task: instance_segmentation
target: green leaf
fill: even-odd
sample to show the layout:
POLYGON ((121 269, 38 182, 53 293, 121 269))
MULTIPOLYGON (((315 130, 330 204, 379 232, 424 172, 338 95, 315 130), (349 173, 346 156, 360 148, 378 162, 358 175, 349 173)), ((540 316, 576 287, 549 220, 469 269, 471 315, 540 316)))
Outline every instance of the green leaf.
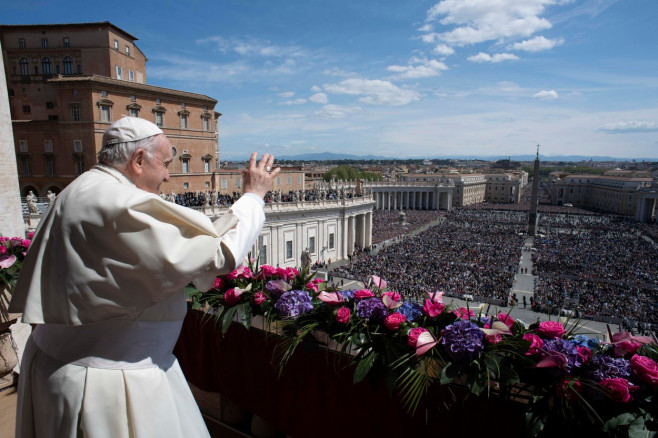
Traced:
POLYGON ((353 381, 355 384, 361 381, 366 376, 373 366, 375 362, 376 355, 374 351, 373 351, 359 362, 355 371, 353 381))
POLYGON ((454 364, 450 364, 443 368, 441 375, 441 379, 440 382, 442 385, 447 384, 452 382, 456 376, 458 375, 454 373, 454 364))
POLYGON ((627 426, 634 422, 637 418, 632 414, 627 412, 619 415, 608 420, 604 425, 603 430, 608 432, 612 432, 622 426, 627 426))
POLYGON ((237 306, 237 310, 238 318, 244 327, 248 330, 250 329, 251 319, 251 307, 250 303, 243 303, 237 306))
POLYGON ((227 308, 223 314, 222 319, 222 334, 226 334, 230 326, 234 319, 235 315, 237 311, 237 306, 232 306, 234 307, 227 308))

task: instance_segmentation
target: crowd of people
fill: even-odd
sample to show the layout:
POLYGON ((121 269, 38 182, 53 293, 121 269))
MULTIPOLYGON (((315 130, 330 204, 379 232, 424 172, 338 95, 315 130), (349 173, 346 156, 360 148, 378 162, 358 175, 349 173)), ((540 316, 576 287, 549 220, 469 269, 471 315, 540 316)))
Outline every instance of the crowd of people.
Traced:
POLYGON ((428 210, 404 210, 406 218, 404 225, 400 220, 400 211, 392 210, 377 210, 373 216, 373 231, 372 240, 375 244, 399 237, 412 232, 435 221, 440 218, 445 216, 445 212, 428 210))

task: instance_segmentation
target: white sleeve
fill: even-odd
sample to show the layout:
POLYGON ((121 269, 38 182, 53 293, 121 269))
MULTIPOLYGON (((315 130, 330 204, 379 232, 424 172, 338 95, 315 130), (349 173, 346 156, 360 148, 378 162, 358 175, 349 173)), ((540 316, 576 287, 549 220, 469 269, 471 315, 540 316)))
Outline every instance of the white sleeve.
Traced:
MULTIPOLYGON (((251 193, 245 193, 232 206, 229 210, 229 214, 236 216, 238 220, 236 224, 222 236, 222 242, 230 251, 233 256, 237 267, 242 264, 253 244, 259 236, 265 221, 265 216, 263 208, 265 202, 256 195, 251 193)), ((220 219, 214 223, 218 231, 221 226, 219 223, 223 220, 220 219)))

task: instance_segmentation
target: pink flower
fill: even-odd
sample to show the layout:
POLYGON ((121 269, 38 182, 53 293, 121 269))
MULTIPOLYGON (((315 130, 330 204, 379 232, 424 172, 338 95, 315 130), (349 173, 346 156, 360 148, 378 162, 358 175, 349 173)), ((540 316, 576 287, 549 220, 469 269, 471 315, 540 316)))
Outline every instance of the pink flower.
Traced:
POLYGON ((240 273, 239 274, 238 269, 236 269, 225 276, 226 279, 229 280, 236 280, 238 277, 240 273))
POLYGON ((266 301, 267 299, 266 295, 262 292, 260 291, 259 291, 255 293, 253 299, 255 304, 258 305, 259 305, 266 301))
POLYGON ((545 338, 549 338, 549 339, 561 337, 566 331, 561 323, 554 321, 544 321, 540 322, 539 326, 536 330, 536 332, 545 338))
POLYGON ((244 267, 241 273, 240 272, 240 277, 245 279, 249 279, 253 277, 253 274, 249 267, 244 267))
POLYGON ((288 267, 286 270, 287 279, 293 279, 298 276, 299 272, 296 268, 288 267))
POLYGON ((658 388, 658 363, 648 357, 639 355, 636 355, 631 358, 630 363, 632 369, 635 373, 639 380, 653 388, 658 388))
POLYGON ((224 299, 225 303, 229 306, 233 306, 239 302, 240 295, 244 292, 242 290, 235 288, 236 289, 231 288, 233 289, 228 289, 224 294, 224 299))
POLYGON ((401 297, 399 293, 393 291, 390 291, 382 293, 382 297, 386 297, 385 296, 390 298, 394 301, 400 301, 401 297))
POLYGON ((21 246, 26 249, 29 248, 31 241, 32 240, 24 239, 22 240, 21 241, 21 246))
POLYGON ((406 316, 397 312, 390 313, 392 314, 387 315, 384 321, 385 326, 391 331, 398 330, 401 324, 406 321, 406 316))
POLYGON ((652 343, 653 341, 650 337, 642 336, 634 336, 627 332, 620 332, 612 335, 612 343, 614 347, 613 353, 618 357, 635 354, 642 345, 652 343))
POLYGON ((342 307, 337 310, 336 317, 336 321, 341 324, 347 324, 349 321, 351 316, 351 312, 349 308, 347 307, 342 307))
POLYGON ((34 236, 34 232, 30 232, 27 234, 27 238, 31 240, 31 238, 32 240, 34 236))
POLYGON ((544 345, 543 340, 536 335, 528 332, 523 335, 523 339, 530 342, 529 350, 524 355, 530 356, 535 355, 540 353, 541 349, 544 345))
POLYGON ((444 304, 436 302, 432 302, 432 301, 426 298, 425 303, 423 308, 423 312, 427 315, 433 318, 437 317, 438 315, 442 313, 445 308, 444 304))
POLYGON ((373 283, 377 288, 382 289, 386 288, 387 284, 386 281, 385 281, 379 277, 374 275, 371 275, 371 278, 373 283))
POLYGON ((580 398, 578 394, 582 393, 582 382, 575 380, 562 379, 556 386, 556 392, 558 396, 572 402, 576 401, 580 398))
POLYGON ((258 278, 263 279, 268 279, 277 274, 277 269, 269 265, 261 265, 260 267, 260 271, 258 275, 258 278))
POLYGON ((16 262, 17 258, 16 256, 12 254, 8 255, 5 254, 0 256, 0 268, 7 269, 11 267, 16 262))
POLYGON ((309 290, 313 290, 312 291, 317 293, 318 291, 318 287, 316 283, 310 282, 306 284, 306 288, 309 290))
POLYGON ((464 320, 468 320, 470 317, 474 316, 474 312, 472 310, 468 309, 468 311, 466 307, 462 307, 452 312, 457 316, 456 317, 464 320))
POLYGON ((355 291, 354 295, 354 299, 359 300, 375 296, 373 292, 367 289, 363 289, 355 291))
POLYGON ((276 275, 280 277, 285 280, 287 279, 288 275, 286 268, 277 267, 276 270, 276 275))
POLYGON ((429 299, 433 302, 438 303, 442 303, 442 298, 445 292, 444 291, 438 292, 440 291, 437 291, 433 292, 427 292, 428 296, 429 299))
POLYGON ((427 332, 428 330, 424 328, 420 327, 415 327, 417 328, 412 328, 409 332, 407 341, 408 345, 414 348, 416 348, 416 343, 417 345, 418 338, 423 332, 427 332))
POLYGON ((498 320, 504 323, 510 328, 512 328, 516 321, 507 314, 500 312, 497 316, 498 320))
POLYGON ((496 344, 502 341, 502 335, 500 334, 494 334, 492 335, 487 335, 486 337, 486 341, 490 344, 496 344))
POLYGON ((313 278, 312 282, 316 284, 324 283, 325 281, 323 279, 319 278, 315 277, 317 278, 313 278))
POLYGON ((395 309, 402 306, 402 302, 400 301, 401 297, 399 293, 395 292, 386 292, 382 294, 382 302, 386 305, 387 309, 395 309))
POLYGON ((339 304, 344 302, 345 300, 343 296, 340 293, 336 292, 329 293, 323 291, 318 294, 317 298, 321 301, 325 303, 334 305, 335 304, 339 304))
POLYGON ((584 346, 577 346, 576 349, 577 349, 577 353, 583 364, 587 362, 592 356, 592 351, 588 348, 584 346))
POLYGON ((608 397, 616 402, 625 403, 629 402, 631 399, 630 390, 638 390, 638 386, 631 385, 626 379, 620 378, 608 378, 600 381, 599 385, 605 389, 605 392, 608 397))
POLYGON ((213 287, 213 288, 221 290, 224 287, 225 283, 225 282, 222 278, 218 277, 215 280, 213 287))
POLYGON ((3 245, 0 245, 0 255, 2 254, 6 254, 8 252, 7 248, 3 245))

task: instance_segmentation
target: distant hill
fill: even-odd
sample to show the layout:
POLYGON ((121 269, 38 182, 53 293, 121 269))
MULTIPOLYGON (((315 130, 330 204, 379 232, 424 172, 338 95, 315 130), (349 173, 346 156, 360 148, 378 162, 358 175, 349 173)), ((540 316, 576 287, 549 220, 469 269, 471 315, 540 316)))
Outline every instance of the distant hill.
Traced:
MULTIPOLYGON (((417 159, 443 160, 447 159, 466 160, 474 160, 495 161, 509 158, 514 161, 534 161, 536 155, 513 155, 509 156, 495 155, 482 156, 468 155, 462 155, 423 157, 391 157, 371 155, 362 156, 358 155, 326 152, 321 152, 288 156, 283 156, 277 157, 277 159, 294 161, 318 161, 341 160, 394 160, 417 159)), ((620 158, 605 156, 588 156, 578 155, 556 156, 547 156, 539 154, 540 161, 564 161, 568 162, 593 161, 615 161, 619 162, 630 161, 634 159, 639 162, 643 161, 658 162, 658 158, 620 158)))

